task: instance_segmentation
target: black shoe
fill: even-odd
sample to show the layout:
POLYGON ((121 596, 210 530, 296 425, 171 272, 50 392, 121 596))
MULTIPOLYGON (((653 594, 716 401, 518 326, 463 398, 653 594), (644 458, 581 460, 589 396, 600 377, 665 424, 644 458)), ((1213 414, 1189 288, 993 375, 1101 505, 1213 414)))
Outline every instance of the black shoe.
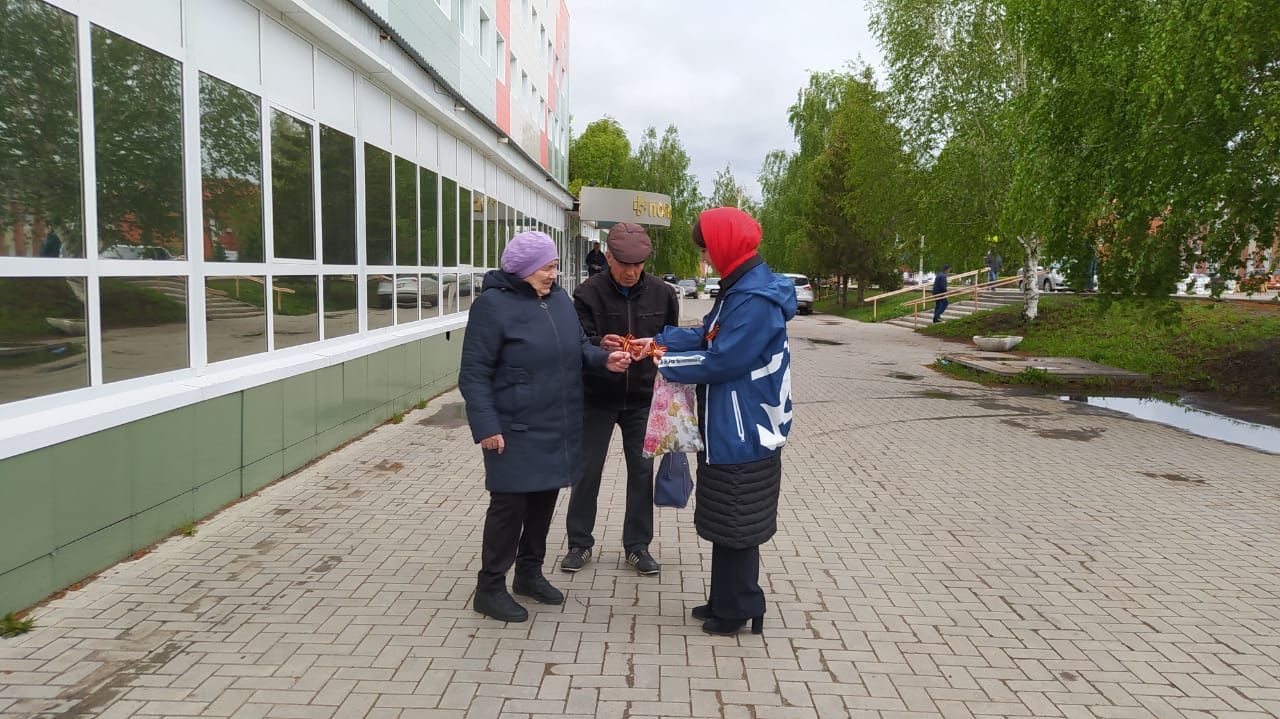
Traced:
POLYGON ((692 618, 704 621, 714 618, 715 615, 711 612, 711 608, 709 604, 704 604, 693 608, 690 613, 692 618))
POLYGON ((657 575, 660 571, 660 565, 653 558, 650 554, 647 549, 640 549, 630 552, 627 556, 627 563, 635 568, 638 574, 643 575, 657 575))
POLYGON ((516 576, 511 587, 516 594, 527 596, 542 604, 559 605, 563 604, 565 600, 564 594, 553 586, 543 575, 539 574, 535 576, 526 577, 516 576))
MULTIPOLYGON (((737 634, 741 628, 746 625, 748 619, 732 619, 712 618, 703 623, 702 630, 711 635, 730 636, 737 634)), ((763 617, 750 618, 752 634, 763 634, 763 617)))
POLYGON ((574 573, 581 570, 585 565, 591 561, 592 556, 592 552, 591 548, 575 548, 571 547, 560 563, 561 570, 565 572, 574 573))
POLYGON ((528 618, 528 611, 515 600, 504 588, 495 590, 487 590, 477 589, 473 601, 473 609, 483 615, 505 622, 525 622, 528 618))

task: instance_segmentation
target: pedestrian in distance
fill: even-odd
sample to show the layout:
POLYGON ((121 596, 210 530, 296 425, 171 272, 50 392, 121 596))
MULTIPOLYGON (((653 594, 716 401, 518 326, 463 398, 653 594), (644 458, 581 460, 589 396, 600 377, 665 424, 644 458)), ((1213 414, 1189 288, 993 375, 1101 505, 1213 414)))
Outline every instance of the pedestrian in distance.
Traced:
MULTIPOLYGON (((581 480, 572 488, 567 515, 568 550, 560 565, 563 572, 579 572, 592 558, 597 507, 603 469, 615 426, 620 428, 627 474, 625 512, 622 530, 623 557, 640 575, 657 575, 661 567, 648 550, 653 538, 653 460, 643 456, 643 446, 657 368, 650 362, 637 362, 621 375, 584 375, 583 456, 581 480)), ((670 286, 644 271, 644 264, 651 254, 652 243, 644 228, 636 223, 618 223, 610 229, 606 238, 608 271, 590 277, 574 291, 574 304, 584 332, 592 343, 612 352, 623 349, 623 337, 649 338, 667 326, 679 322, 679 301, 670 286)))
POLYGON ((465 401, 468 421, 474 441, 482 447, 489 503, 484 526, 481 565, 472 607, 481 614, 507 622, 525 622, 529 613, 507 592, 506 573, 515 563, 514 592, 545 604, 562 605, 565 596, 542 575, 547 536, 560 489, 575 482, 581 470, 582 368, 621 373, 631 364, 628 352, 609 352, 587 342, 569 297, 556 282, 559 264, 555 243, 544 233, 531 231, 515 235, 502 253, 501 268, 485 274, 482 292, 472 305, 463 344, 458 383, 465 401))
MULTIPOLYGON (((947 292, 947 273, 950 268, 950 264, 944 264, 940 270, 936 273, 932 291, 935 296, 942 295, 947 292)), ((941 323, 941 318, 949 304, 949 299, 942 297, 934 300, 933 323, 941 323)))
POLYGON ((590 249, 585 258, 588 275, 590 277, 600 273, 604 270, 607 265, 605 253, 601 252, 599 242, 593 241, 590 249))
POLYGON ((721 276, 719 296, 700 328, 665 327, 652 341, 667 347, 659 362, 659 372, 669 381, 696 385, 700 427, 705 449, 698 454, 695 519, 697 535, 712 543, 711 575, 708 601, 690 612, 708 634, 733 635, 750 621, 752 633, 762 633, 767 598, 759 584, 760 546, 775 535, 782 476, 781 450, 792 427, 791 374, 786 324, 797 312, 794 281, 773 273, 756 251, 761 239, 760 224, 738 208, 724 207, 702 212, 692 230, 693 241, 721 276))

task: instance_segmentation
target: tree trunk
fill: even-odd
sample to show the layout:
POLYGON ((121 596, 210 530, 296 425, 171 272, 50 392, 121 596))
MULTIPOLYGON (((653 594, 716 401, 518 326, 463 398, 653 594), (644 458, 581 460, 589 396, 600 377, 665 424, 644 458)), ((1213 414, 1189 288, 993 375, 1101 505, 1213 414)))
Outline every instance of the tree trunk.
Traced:
POLYGON ((841 274, 839 278, 840 294, 840 307, 843 309, 847 308, 848 279, 848 275, 841 274))
POLYGON ((859 277, 858 280, 856 302, 856 307, 862 307, 864 303, 865 289, 871 283, 867 279, 859 277))
POLYGON ((1039 266, 1041 248, 1044 241, 1039 237, 1028 237, 1018 236, 1018 241, 1024 250, 1023 287, 1023 303, 1022 318, 1024 322, 1030 322, 1036 319, 1038 312, 1039 290, 1039 278, 1036 271, 1039 266))

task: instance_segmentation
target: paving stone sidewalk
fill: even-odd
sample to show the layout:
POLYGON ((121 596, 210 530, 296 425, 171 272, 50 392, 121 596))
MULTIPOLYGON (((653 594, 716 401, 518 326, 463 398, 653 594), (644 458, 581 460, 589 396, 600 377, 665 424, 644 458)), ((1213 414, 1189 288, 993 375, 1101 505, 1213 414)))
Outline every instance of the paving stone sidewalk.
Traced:
MULTIPOLYGON (((456 391, 363 438, 202 524, 196 537, 177 537, 35 611, 36 631, 0 642, 0 717, 688 717, 1276 717, 1280 708, 1280 458, 1075 404, 963 384, 924 368, 945 345, 896 328, 838 321, 818 315, 791 323, 796 427, 787 448, 779 535, 762 550, 769 606, 764 636, 708 637, 686 613, 705 597, 710 550, 693 532, 692 510, 657 510, 655 554, 664 565, 660 577, 638 578, 619 553, 623 501, 621 452, 611 454, 601 501, 601 556, 578 575, 548 573, 569 595, 564 607, 531 606, 531 622, 505 626, 470 611, 485 502, 479 453, 462 423, 456 391)), ((558 553, 564 549, 564 493, 549 541, 558 553)))

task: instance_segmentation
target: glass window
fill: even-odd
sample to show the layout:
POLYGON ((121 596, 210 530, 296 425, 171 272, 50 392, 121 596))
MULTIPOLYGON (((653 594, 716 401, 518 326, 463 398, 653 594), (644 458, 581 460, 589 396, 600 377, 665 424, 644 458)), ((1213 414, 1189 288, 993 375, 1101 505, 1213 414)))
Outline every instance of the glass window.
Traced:
POLYGON ((500 205, 493 198, 489 198, 486 203, 486 267, 494 268, 498 266, 499 256, 498 252, 499 210, 500 205))
POLYGON ((393 308, 394 304, 393 293, 394 277, 387 275, 371 275, 367 278, 367 328, 371 330, 391 326, 393 322, 393 308))
POLYGON ((387 152, 366 143, 364 158, 365 164, 366 262, 370 265, 392 265, 392 222, 391 183, 391 155, 387 152))
POLYGON ((263 262, 262 181, 262 163, 260 99, 255 95, 207 75, 200 74, 201 156, 203 199, 203 250, 206 261, 263 262))
POLYGON ((483 282, 483 274, 477 273, 475 274, 464 274, 459 277, 459 302, 458 311, 468 311, 483 282))
POLYGON ((322 231, 322 255, 324 263, 352 265, 357 264, 355 161, 355 145, 352 137, 334 129, 321 125, 319 138, 320 148, 320 164, 322 231))
POLYGON ((166 260, 184 256, 182 110, 181 72, 179 63, 159 53, 94 25, 92 39, 99 250, 103 258, 166 260))
POLYGON ((352 274, 323 277, 324 305, 324 335, 326 339, 355 334, 358 330, 358 311, 356 285, 356 277, 352 274))
POLYGON ((421 208, 420 214, 421 252, 421 261, 423 265, 433 266, 439 262, 438 243, 439 245, 437 213, 438 201, 437 195, 438 189, 437 173, 421 168, 419 173, 421 208))
POLYGON ((266 352, 266 315, 264 307, 265 278, 261 276, 210 276, 205 281, 206 303, 206 330, 207 362, 214 362, 266 352))
POLYGON ((4 210, 0 236, 0 257, 84 257, 81 191, 80 123, 77 72, 77 37, 75 17, 37 0, 11 0, 0 4, 0 28, 4 28, 0 48, 0 152, 0 207, 4 210))
POLYGON ((486 201, 485 196, 476 192, 471 203, 472 233, 474 252, 474 264, 482 267, 486 266, 486 246, 485 217, 486 201))
POLYGON ((274 311, 273 330, 275 350, 319 341, 317 277, 312 276, 275 276, 272 281, 274 311))
POLYGON ((396 265, 401 266, 415 266, 419 264, 418 259, 417 219, 416 214, 418 201, 416 194, 416 166, 406 159, 397 157, 395 163, 396 219, 396 265))
POLYGON ((102 369, 104 383, 149 375, 188 367, 187 278, 179 276, 158 276, 130 278, 102 278, 100 285, 102 340, 102 369))
POLYGON ((415 275, 397 275, 396 280, 395 305, 396 324, 406 324, 418 320, 418 309, 421 301, 419 281, 419 276, 415 275))
POLYGON ((425 274, 421 276, 420 295, 420 299, 423 318, 439 315, 439 275, 433 274, 425 274))
POLYGON ((279 111, 272 111, 271 124, 272 208, 273 212, 274 256, 280 258, 315 260, 312 148, 312 126, 279 111))
POLYGON ((472 217, 472 191, 459 185, 458 205, 459 255, 459 265, 472 265, 472 251, 473 245, 471 215, 472 217))
POLYGON ((85 279, 81 277, 23 277, 19 278, 0 278, 0 307, 5 308, 0 323, 0 404, 88 386, 88 347, 86 336, 85 279))
POLYGON ((458 275, 454 274, 445 274, 443 277, 443 282, 441 286, 441 305, 443 314, 457 313, 459 304, 459 292, 458 275))
POLYGON ((441 197, 442 219, 441 223, 443 248, 443 267, 453 267, 458 264, 457 257, 458 246, 457 227, 457 202, 458 188, 456 182, 449 178, 441 178, 441 197))

